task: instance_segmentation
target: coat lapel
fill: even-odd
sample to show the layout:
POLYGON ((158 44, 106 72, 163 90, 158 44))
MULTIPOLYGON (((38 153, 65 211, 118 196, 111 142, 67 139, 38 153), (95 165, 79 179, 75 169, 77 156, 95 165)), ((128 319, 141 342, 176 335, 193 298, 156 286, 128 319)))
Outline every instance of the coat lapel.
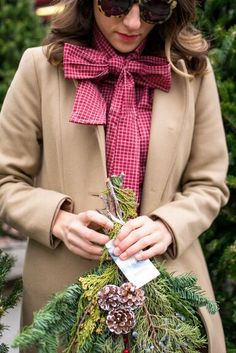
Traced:
POLYGON ((103 165, 104 175, 107 175, 106 160, 105 140, 105 135, 104 126, 102 125, 97 125, 96 128, 96 134, 100 151, 102 163, 103 165))
MULTIPOLYGON (((172 88, 168 94, 159 90, 155 90, 154 96, 152 118, 151 131, 148 156, 142 197, 141 208, 140 210, 141 214, 146 214, 152 211, 161 203, 162 197, 170 174, 175 161, 178 144, 181 143, 180 139, 180 135, 185 118, 186 117, 189 104, 189 79, 173 74, 172 88)), ((178 63, 182 70, 186 72, 186 68, 182 60, 178 63)))
POLYGON ((63 164, 62 174, 60 178, 61 184, 59 189, 68 195, 76 195, 73 197, 74 203, 74 212, 77 213, 86 210, 99 208, 103 207, 101 200, 98 196, 105 188, 106 175, 105 148, 104 127, 100 126, 72 123, 68 121, 71 114, 73 106, 75 94, 75 90, 77 81, 65 80, 61 74, 61 82, 59 95, 60 105, 58 112, 62 117, 59 119, 55 119, 56 124, 55 131, 58 143, 57 149, 63 164))

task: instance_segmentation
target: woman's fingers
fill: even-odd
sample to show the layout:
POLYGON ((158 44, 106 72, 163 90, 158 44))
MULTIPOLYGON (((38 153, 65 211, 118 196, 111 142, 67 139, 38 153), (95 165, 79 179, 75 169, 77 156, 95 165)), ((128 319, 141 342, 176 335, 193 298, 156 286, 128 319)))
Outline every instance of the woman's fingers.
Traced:
POLYGON ((109 240, 108 236, 93 229, 89 228, 90 224, 94 224, 99 228, 105 228, 109 230, 113 227, 113 223, 105 216, 100 214, 96 211, 89 211, 83 212, 77 215, 66 212, 67 211, 60 210, 58 214, 55 222, 53 228, 53 234, 64 242, 67 248, 74 253, 89 259, 98 259, 101 255, 105 245, 109 240))
POLYGON ((115 241, 114 244, 116 247, 114 254, 117 256, 121 256, 119 255, 134 244, 138 242, 142 239, 142 244, 148 246, 146 237, 154 232, 156 227, 154 222, 149 218, 145 216, 140 216, 142 217, 137 217, 137 218, 127 222, 122 228, 115 241))
MULTIPOLYGON (((89 259, 99 259, 103 251, 105 245, 109 240, 108 236, 90 228, 90 225, 95 224, 98 228, 101 227, 109 230, 113 228, 113 223, 106 217, 96 211, 91 210, 75 215, 61 210, 57 218, 53 228, 53 234, 64 242, 68 249, 74 253, 89 259)), ((172 241, 172 235, 166 227, 161 221, 154 221, 146 216, 140 216, 135 219, 128 221, 122 228, 115 242, 115 247, 114 254, 124 260, 134 255, 140 260, 150 258, 156 255, 160 255, 164 253, 172 241)))
POLYGON ((70 233, 67 237, 67 244, 69 249, 71 249, 75 247, 93 255, 100 256, 102 255, 103 249, 104 247, 99 246, 88 241, 82 238, 77 236, 74 234, 70 233))
POLYGON ((131 232, 138 228, 142 227, 143 225, 151 220, 149 217, 145 216, 141 216, 127 222, 121 229, 114 243, 116 244, 114 245, 118 245, 118 242, 120 242, 124 240, 131 232))
POLYGON ((109 237, 106 235, 98 232, 85 226, 82 224, 77 225, 79 224, 78 223, 76 219, 70 226, 68 230, 68 236, 69 238, 70 234, 75 235, 78 239, 81 238, 89 242, 92 242, 97 244, 104 245, 109 241, 109 237))
POLYGON ((153 233, 150 235, 148 235, 142 238, 128 247, 127 248, 126 250, 122 252, 121 250, 120 254, 120 258, 124 260, 140 252, 140 251, 145 249, 158 242, 159 235, 157 233, 153 233))
POLYGON ((166 227, 161 221, 154 221, 144 215, 135 219, 123 226, 120 233, 115 241, 115 245, 114 254, 124 260, 134 255, 139 260, 150 258, 156 255, 160 255, 166 252, 167 248, 171 244, 172 240, 172 235, 166 227))
POLYGON ((155 244, 149 248, 143 251, 136 254, 135 257, 138 261, 143 260, 149 259, 155 256, 160 255, 161 255, 166 252, 167 248, 163 243, 164 242, 160 242, 160 243, 155 244))
POLYGON ((91 260, 99 260, 101 255, 97 255, 89 253, 82 248, 72 245, 70 245, 70 247, 68 249, 75 254, 84 258, 91 260))
POLYGON ((93 210, 88 210, 90 211, 82 212, 79 214, 78 215, 78 219, 86 226, 91 225, 89 224, 94 223, 108 230, 112 229, 113 225, 112 221, 111 221, 105 216, 93 210))
POLYGON ((117 244, 116 251, 113 253, 117 256, 120 256, 124 251, 129 250, 128 255, 130 256, 134 254, 133 249, 137 249, 137 251, 136 252, 150 245, 150 239, 148 236, 153 233, 154 230, 152 226, 148 224, 132 231, 128 235, 124 240, 118 242, 117 244))

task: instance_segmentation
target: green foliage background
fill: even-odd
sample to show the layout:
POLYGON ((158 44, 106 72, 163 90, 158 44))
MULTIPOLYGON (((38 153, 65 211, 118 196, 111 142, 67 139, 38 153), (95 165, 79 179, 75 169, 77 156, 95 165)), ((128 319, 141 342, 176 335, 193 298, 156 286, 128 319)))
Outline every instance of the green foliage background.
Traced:
MULTIPOLYGON (((227 353, 236 353, 236 284, 236 242, 235 238, 236 228, 236 2, 231 0, 207 0, 201 2, 201 8, 199 12, 198 24, 211 42, 211 48, 210 58, 215 70, 220 97, 229 150, 230 163, 228 179, 231 195, 228 205, 221 211, 220 215, 209 230, 202 236, 201 240, 211 275, 217 298, 219 302, 227 341, 227 353)), ((34 14, 31 0, 0 0, 0 107, 23 52, 26 48, 39 45, 46 32, 45 28, 34 14)))
POLYGON ((221 314, 227 342, 227 353, 236 353, 236 243, 236 141, 236 2, 229 0, 206 0, 202 5, 202 11, 200 11, 198 23, 211 43, 211 47, 210 58, 213 65, 216 76, 221 102, 221 106, 229 151, 229 158, 230 162, 228 176, 228 183, 231 193, 230 199, 227 205, 222 211, 212 226, 201 238, 203 248, 211 275, 217 299, 221 309, 221 314))
POLYGON ((33 9, 33 0, 0 0, 0 108, 7 90, 9 86, 23 52, 27 48, 39 45, 40 41, 46 32, 45 27, 43 27, 39 20, 35 15, 33 9))

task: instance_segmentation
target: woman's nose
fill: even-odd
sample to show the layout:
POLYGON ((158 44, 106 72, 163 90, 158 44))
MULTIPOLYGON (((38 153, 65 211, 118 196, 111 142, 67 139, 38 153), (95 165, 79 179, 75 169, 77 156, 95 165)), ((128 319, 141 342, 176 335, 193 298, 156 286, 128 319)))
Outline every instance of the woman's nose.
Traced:
POLYGON ((140 10, 139 6, 138 4, 134 4, 126 16, 125 15, 123 19, 123 23, 130 31, 134 31, 139 29, 141 25, 140 10))

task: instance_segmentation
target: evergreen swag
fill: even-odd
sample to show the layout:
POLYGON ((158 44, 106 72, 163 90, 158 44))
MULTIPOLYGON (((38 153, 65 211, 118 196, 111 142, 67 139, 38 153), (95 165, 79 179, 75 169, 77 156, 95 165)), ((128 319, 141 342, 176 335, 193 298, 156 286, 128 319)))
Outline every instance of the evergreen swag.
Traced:
MULTIPOLYGON (((12 267, 14 263, 14 258, 12 258, 9 254, 5 253, 0 249, 0 321, 6 312, 6 311, 14 307, 18 300, 21 294, 22 289, 22 285, 21 281, 17 281, 11 291, 9 295, 5 295, 6 285, 6 279, 7 275, 12 267)), ((8 348, 4 343, 0 343, 0 353, 6 353, 8 352, 8 348)), ((0 324, 0 339, 2 336, 3 330, 7 328, 1 323, 0 324)))
MULTIPOLYGON (((136 326, 126 335, 111 333, 106 324, 106 312, 99 307, 98 294, 100 290, 100 303, 103 299, 103 305, 114 305, 114 300, 107 303, 104 287, 108 285, 109 291, 116 295, 115 286, 121 286, 126 280, 114 262, 108 259, 108 253, 105 249, 98 267, 78 279, 78 281, 61 292, 55 294, 51 301, 35 314, 32 325, 24 328, 21 334, 15 339, 14 346, 24 349, 34 346, 39 353, 56 353, 59 345, 65 347, 64 353, 124 353, 170 352, 181 353, 185 352, 192 353, 197 353, 201 347, 205 345, 207 339, 203 336, 196 308, 204 305, 212 315, 218 311, 217 304, 204 296, 204 292, 197 284, 197 279, 191 274, 184 274, 180 276, 175 276, 166 271, 163 264, 158 263, 157 259, 153 259, 153 264, 160 270, 161 275, 144 286, 145 298, 144 305, 141 291, 134 300, 137 304, 135 312, 136 326)), ((107 189, 101 196, 107 206, 101 212, 112 219, 115 225, 109 233, 110 238, 113 239, 119 231, 122 222, 136 216, 136 210, 135 196, 132 190, 122 188, 123 176, 113 177, 107 181, 107 189)), ((128 316, 123 312, 122 316, 128 316)), ((131 287, 127 284, 126 289, 131 287)))

